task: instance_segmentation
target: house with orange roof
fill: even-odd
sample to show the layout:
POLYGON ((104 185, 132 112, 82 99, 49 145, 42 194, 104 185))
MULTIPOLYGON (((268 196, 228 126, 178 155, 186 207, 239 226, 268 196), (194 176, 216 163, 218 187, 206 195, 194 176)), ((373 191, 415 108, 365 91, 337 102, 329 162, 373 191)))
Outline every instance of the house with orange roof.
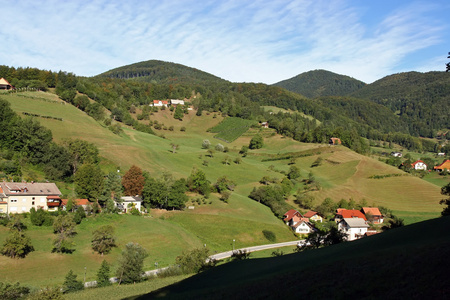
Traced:
POLYGON ((5 79, 4 78, 0 78, 0 89, 4 89, 6 90, 13 89, 12 85, 5 79))
POLYGON ((437 166, 434 166, 434 170, 440 172, 445 171, 450 172, 450 160, 445 160, 443 163, 437 166))
POLYGON ((322 216, 320 216, 317 212, 313 211, 308 211, 308 212, 304 214, 304 217, 314 221, 317 222, 321 222, 322 224, 323 220, 322 216))
POLYGON ((411 164, 412 168, 416 170, 425 170, 426 172, 427 168, 427 166, 422 160, 419 160, 415 161, 415 162, 411 164))
MULTIPOLYGON (((78 206, 81 206, 86 212, 91 204, 91 202, 87 199, 74 199, 73 202, 73 210, 76 210, 78 206)), ((67 199, 62 199, 61 202, 61 208, 64 210, 66 210, 67 204, 69 200, 67 199)))
POLYGON ((152 106, 157 107, 164 107, 162 106, 167 107, 168 105, 168 101, 166 100, 153 100, 152 106))
POLYGON ((363 207, 361 210, 361 212, 365 215, 368 220, 369 221, 375 224, 379 224, 383 223, 384 219, 382 218, 384 217, 377 207, 363 207))
POLYGON ((352 210, 346 209, 342 209, 340 208, 339 210, 338 208, 335 217, 335 219, 337 222, 345 218, 360 218, 364 220, 364 221, 368 221, 366 217, 361 211, 353 209, 352 210))
POLYGON ((340 138, 332 137, 331 137, 329 141, 329 144, 332 145, 341 145, 342 143, 340 138))

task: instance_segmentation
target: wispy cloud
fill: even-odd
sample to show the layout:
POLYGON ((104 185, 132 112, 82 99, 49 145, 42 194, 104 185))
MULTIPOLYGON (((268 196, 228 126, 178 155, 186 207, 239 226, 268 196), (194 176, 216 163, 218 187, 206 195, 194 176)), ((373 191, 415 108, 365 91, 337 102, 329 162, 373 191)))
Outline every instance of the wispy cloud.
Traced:
MULTIPOLYGON (((432 47, 442 47, 448 27, 442 25, 442 16, 436 18, 435 13, 441 10, 445 2, 439 5, 422 2, 401 5, 388 11, 382 11, 378 23, 368 26, 364 19, 364 11, 372 8, 360 6, 359 1, 313 1, 301 0, 267 1, 212 1, 109 1, 105 0, 91 1, 7 1, 1 5, 6 13, 0 19, 0 64, 16 66, 28 66, 46 69, 71 71, 79 75, 92 76, 116 67, 145 60, 156 59, 175 62, 198 68, 228 80, 273 83, 312 69, 325 69, 370 82, 386 75, 403 70, 407 58, 420 50, 432 47)), ((411 64, 411 68, 421 68, 429 56, 411 64)))

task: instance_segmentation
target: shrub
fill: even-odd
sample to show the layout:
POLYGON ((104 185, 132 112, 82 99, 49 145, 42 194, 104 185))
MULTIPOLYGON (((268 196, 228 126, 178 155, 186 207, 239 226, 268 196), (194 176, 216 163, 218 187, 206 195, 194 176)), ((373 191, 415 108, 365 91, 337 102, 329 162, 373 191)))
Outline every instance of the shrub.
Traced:
POLYGON ((209 252, 208 248, 198 248, 188 251, 183 251, 182 255, 176 257, 176 264, 180 266, 184 274, 198 273, 215 265, 215 261, 207 258, 209 258, 209 252))
POLYGON ((249 259, 251 254, 251 253, 246 250, 234 250, 231 256, 232 261, 233 260, 242 260, 249 259))
POLYGON ((267 230, 263 230, 262 232, 265 238, 270 241, 273 242, 275 242, 276 238, 275 232, 274 234, 272 231, 267 230))

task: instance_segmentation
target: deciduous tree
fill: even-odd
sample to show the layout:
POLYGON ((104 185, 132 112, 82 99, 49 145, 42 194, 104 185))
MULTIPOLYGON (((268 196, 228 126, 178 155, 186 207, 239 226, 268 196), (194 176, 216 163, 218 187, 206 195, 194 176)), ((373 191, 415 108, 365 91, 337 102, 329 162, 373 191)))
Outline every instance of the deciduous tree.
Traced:
POLYGON ((101 170, 97 165, 87 164, 83 164, 78 170, 75 174, 74 178, 75 186, 75 191, 80 198, 86 198, 93 202, 97 201, 101 194, 103 190, 104 178, 103 174, 101 170))
POLYGON ((134 165, 133 165, 123 177, 122 180, 122 184, 124 188, 124 194, 128 196, 130 196, 141 195, 142 193, 145 182, 145 179, 143 175, 142 170, 138 167, 134 165))
POLYGON ((92 245, 92 249, 97 252, 101 254, 103 256, 104 253, 108 253, 110 252, 112 248, 117 246, 115 242, 114 232, 114 228, 110 225, 104 225, 94 230, 91 243, 92 245))
POLYGON ((116 272, 116 275, 119 280, 119 284, 122 283, 133 283, 142 281, 144 272, 143 270, 144 260, 148 255, 147 251, 138 244, 134 243, 127 243, 122 255, 119 259, 119 266, 116 272))

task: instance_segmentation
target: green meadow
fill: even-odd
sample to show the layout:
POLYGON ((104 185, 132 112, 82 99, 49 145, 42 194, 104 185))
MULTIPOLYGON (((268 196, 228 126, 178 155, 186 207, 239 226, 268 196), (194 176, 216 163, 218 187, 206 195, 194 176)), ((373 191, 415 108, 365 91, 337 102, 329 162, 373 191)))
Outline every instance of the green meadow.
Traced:
MULTIPOLYGON (((174 130, 155 130, 155 136, 124 127, 121 135, 114 134, 104 126, 73 106, 64 103, 51 93, 29 92, 20 96, 16 94, 0 95, 9 102, 17 113, 25 112, 54 117, 64 120, 37 118, 42 125, 52 130, 55 142, 59 142, 66 138, 78 138, 89 141, 97 146, 103 159, 100 165, 105 172, 119 169, 123 175, 131 165, 136 165, 156 177, 167 171, 177 178, 188 177, 194 167, 203 170, 212 184, 220 177, 225 175, 237 184, 228 203, 224 203, 214 194, 202 204, 191 203, 195 208, 182 211, 151 210, 147 217, 123 216, 99 216, 86 219, 77 227, 78 233, 75 237, 76 251, 71 255, 51 253, 51 243, 54 237, 51 228, 29 226, 28 233, 36 250, 25 259, 15 260, 0 256, 0 281, 18 282, 35 286, 62 284, 65 275, 71 269, 82 279, 86 268, 86 280, 93 280, 102 260, 106 259, 114 265, 124 245, 129 242, 138 242, 148 250, 149 256, 145 262, 145 270, 153 269, 157 261, 159 267, 170 265, 183 250, 206 245, 212 253, 230 250, 234 238, 237 248, 269 243, 262 234, 262 230, 269 230, 275 233, 278 242, 296 239, 285 224, 274 216, 269 208, 247 197, 253 188, 260 186, 259 180, 264 176, 281 179, 290 167, 290 159, 270 160, 266 159, 290 153, 298 154, 294 164, 300 168, 302 177, 306 178, 311 171, 321 186, 321 190, 309 192, 315 198, 314 205, 318 205, 327 197, 337 202, 341 199, 366 200, 369 205, 382 205, 392 210, 409 224, 428 219, 438 217, 442 208, 439 204, 441 197, 439 183, 448 182, 450 178, 436 178, 434 183, 409 175, 377 179, 369 178, 374 175, 405 174, 401 171, 367 156, 360 155, 342 146, 300 143, 278 135, 265 136, 263 149, 251 150, 241 163, 222 164, 225 158, 237 159, 241 147, 248 144, 252 136, 248 133, 227 144, 213 137, 216 133, 206 131, 221 123, 224 118, 218 115, 204 113, 200 118, 192 110, 180 121, 173 118, 173 112, 167 109, 153 114, 149 119, 163 123, 166 127, 173 126, 174 130), (93 252, 90 247, 90 240, 93 229, 103 224, 112 224, 115 228, 119 247, 103 257, 93 252), (201 146, 204 139, 209 139, 213 148, 219 142, 230 149, 228 153, 216 152, 211 158, 201 146), (322 157, 322 165, 315 167, 310 167, 318 157, 322 157), (180 145, 176 153, 172 153, 171 143, 180 145), (180 131, 183 126, 187 131, 180 131)), ((71 192, 71 184, 60 183, 60 189, 67 194, 71 192)), ((7 228, 0 227, 0 244, 6 238, 7 228)), ((303 182, 297 181, 292 193, 303 186, 303 182)), ((296 206, 291 195, 288 201, 291 205, 296 206)))

